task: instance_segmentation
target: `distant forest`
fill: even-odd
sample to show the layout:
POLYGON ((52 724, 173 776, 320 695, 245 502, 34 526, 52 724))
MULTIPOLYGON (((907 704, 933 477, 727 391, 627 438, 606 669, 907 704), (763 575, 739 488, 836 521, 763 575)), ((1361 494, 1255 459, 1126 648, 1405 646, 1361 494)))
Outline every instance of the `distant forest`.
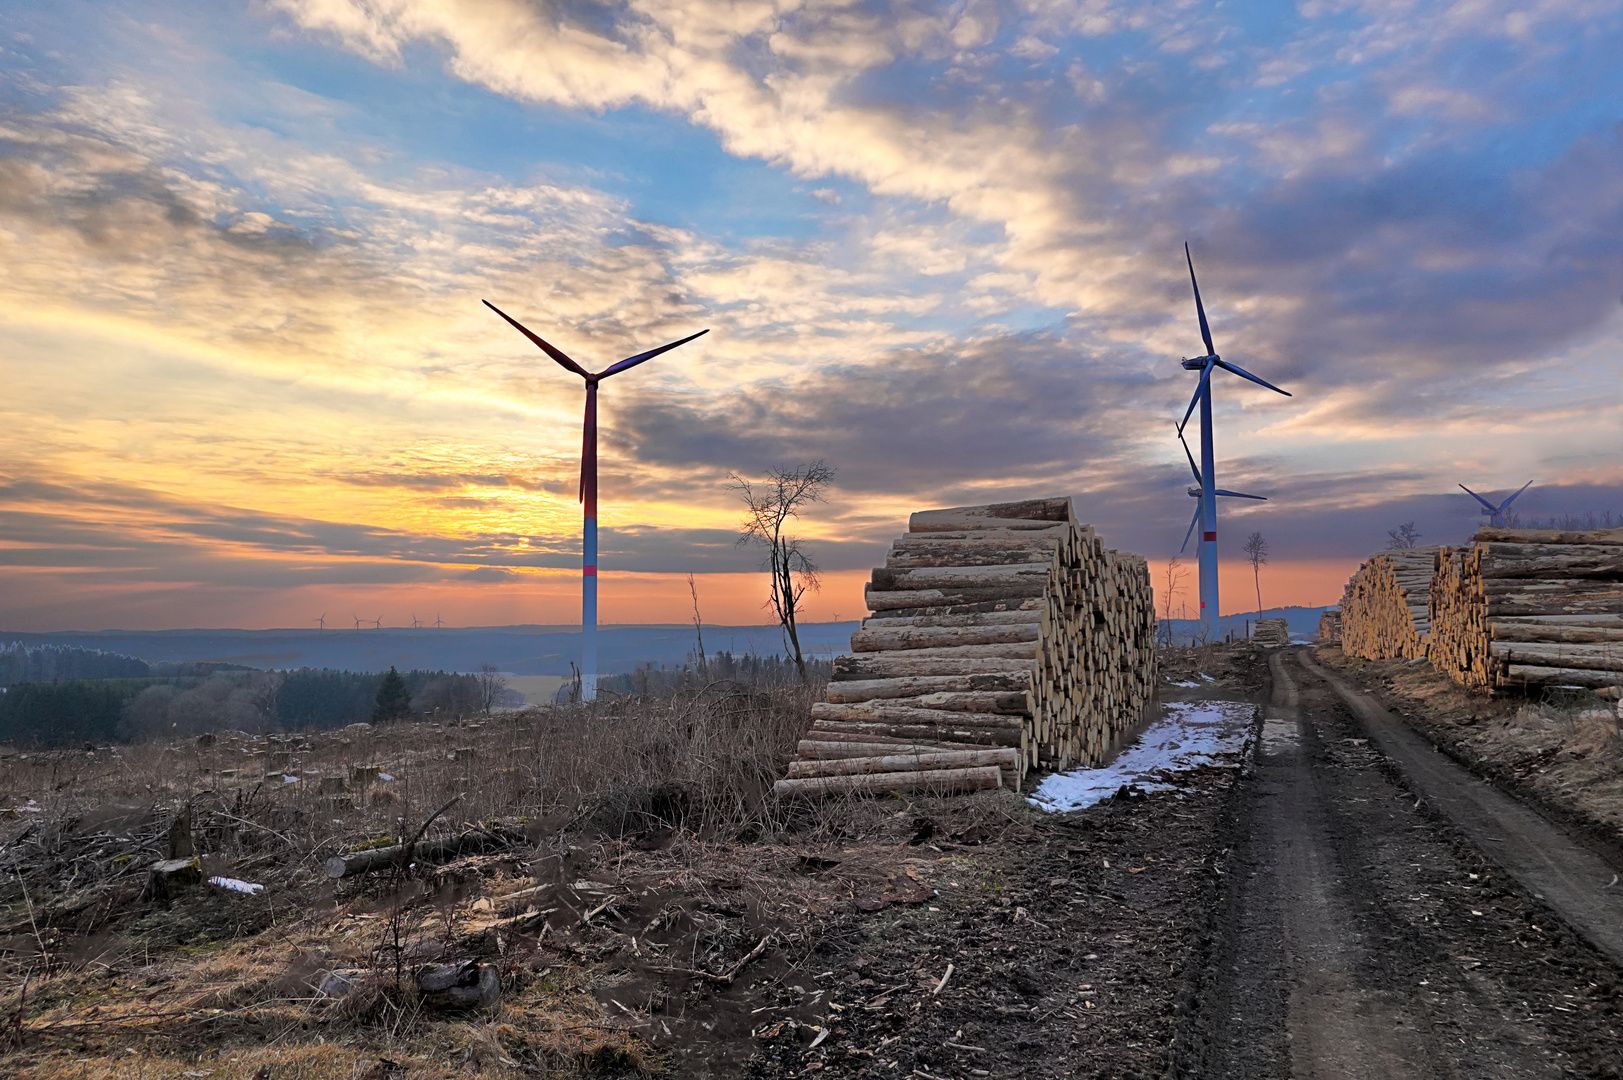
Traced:
POLYGON ((48 681, 62 679, 123 679, 144 677, 152 674, 148 664, 141 660, 120 654, 73 646, 47 645, 29 646, 13 642, 0 647, 0 687, 26 682, 48 681))
MULTIPOLYGON (((260 732, 276 730, 328 729, 371 720, 383 674, 311 669, 287 671, 228 670, 180 677, 140 676, 81 678, 12 682, 0 694, 0 743, 52 746, 77 743, 133 742, 155 737, 190 736, 224 728, 260 732)), ((431 670, 401 673, 410 696, 413 718, 460 717, 480 712, 482 703, 479 677, 431 670)))

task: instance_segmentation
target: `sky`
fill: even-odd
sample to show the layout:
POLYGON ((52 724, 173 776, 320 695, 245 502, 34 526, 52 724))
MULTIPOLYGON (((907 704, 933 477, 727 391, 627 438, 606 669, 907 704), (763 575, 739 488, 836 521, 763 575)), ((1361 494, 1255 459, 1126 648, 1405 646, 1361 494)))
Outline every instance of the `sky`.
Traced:
POLYGON ((1528 481, 1524 518, 1623 510, 1623 8, 1604 0, 1389 0, 884 3, 652 0, 605 4, 532 0, 52 0, 0 8, 0 630, 347 625, 352 617, 474 625, 579 621, 581 386, 479 303, 487 298, 592 369, 703 328, 710 334, 604 383, 600 399, 602 619, 622 623, 683 621, 699 605, 712 623, 767 622, 759 553, 734 544, 743 511, 728 478, 825 458, 837 478, 797 526, 825 573, 807 618, 859 617, 864 579, 913 510, 1068 493, 1109 545, 1146 556, 1162 590, 1194 508, 1174 426, 1195 386, 1178 359, 1202 354, 1182 246, 1192 248, 1219 353, 1292 392, 1288 398, 1223 375, 1215 384, 1218 482, 1269 501, 1222 507, 1223 611, 1337 600, 1348 574, 1403 521, 1426 542, 1462 542, 1482 520, 1458 483, 1503 496, 1528 481), (1255 581, 1240 546, 1258 531, 1270 559, 1255 581))

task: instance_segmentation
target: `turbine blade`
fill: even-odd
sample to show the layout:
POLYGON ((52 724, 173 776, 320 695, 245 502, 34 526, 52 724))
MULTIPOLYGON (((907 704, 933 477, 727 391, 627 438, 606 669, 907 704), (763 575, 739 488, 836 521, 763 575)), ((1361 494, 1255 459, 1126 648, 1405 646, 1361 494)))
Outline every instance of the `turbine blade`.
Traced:
POLYGON ((588 382, 583 423, 583 445, 578 500, 585 504, 589 482, 595 498, 596 449, 596 385, 588 382))
POLYGON ((1259 496, 1243 493, 1222 489, 1216 489, 1214 493, 1219 496, 1235 497, 1260 501, 1267 501, 1266 497, 1259 496))
POLYGON ((601 373, 600 378, 609 376, 630 368, 695 339, 709 332, 707 328, 689 336, 654 349, 625 359, 612 365, 601 373))
POLYGON ((1459 484, 1459 486, 1475 499, 1484 508, 1485 512, 1492 514, 1498 512, 1496 507, 1484 498, 1462 484, 1459 484))
POLYGON ((1257 384, 1286 396, 1294 396, 1289 393, 1229 362, 1220 359, 1215 361, 1216 365, 1257 384))
POLYGON ((1514 500, 1530 486, 1533 481, 1530 481, 1499 505, 1498 509, 1501 513, 1509 507, 1514 500))
POLYGON ((535 334, 487 300, 483 300, 484 304, 496 313, 541 349, 561 366, 585 378, 590 376, 587 371, 565 354, 535 334))
POLYGON ((1180 548, 1179 554, 1181 555, 1186 549, 1196 527, 1199 522, 1201 514, 1201 509, 1197 504, 1197 508, 1192 519, 1183 544, 1180 548))
POLYGON ((1209 392, 1209 385, 1210 375, 1214 364, 1209 361, 1203 368, 1201 377, 1185 415, 1178 425, 1178 429, 1181 434, 1200 398, 1203 393, 1209 392))
POLYGON ((1186 441, 1183 436, 1182 428, 1180 427, 1178 431, 1178 436, 1181 444, 1185 452, 1195 480, 1197 484, 1203 483, 1199 469, 1188 446, 1186 441))
POLYGON ((1188 263, 1200 327, 1203 340, 1208 356, 1216 353, 1210 332, 1193 266, 1188 244, 1185 242, 1186 259, 1188 263))

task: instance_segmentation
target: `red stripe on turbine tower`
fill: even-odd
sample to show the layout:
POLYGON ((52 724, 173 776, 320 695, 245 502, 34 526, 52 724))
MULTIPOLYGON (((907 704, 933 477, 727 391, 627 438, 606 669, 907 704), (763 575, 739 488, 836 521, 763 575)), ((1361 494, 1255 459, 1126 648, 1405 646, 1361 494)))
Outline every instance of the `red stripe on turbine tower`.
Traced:
POLYGON ((622 360, 597 373, 589 372, 565 354, 487 301, 483 302, 561 366, 584 379, 586 388, 579 496, 584 512, 582 566, 582 698, 587 701, 595 697, 596 662, 597 584, 597 388, 601 380, 635 366, 708 333, 708 328, 684 338, 622 360))

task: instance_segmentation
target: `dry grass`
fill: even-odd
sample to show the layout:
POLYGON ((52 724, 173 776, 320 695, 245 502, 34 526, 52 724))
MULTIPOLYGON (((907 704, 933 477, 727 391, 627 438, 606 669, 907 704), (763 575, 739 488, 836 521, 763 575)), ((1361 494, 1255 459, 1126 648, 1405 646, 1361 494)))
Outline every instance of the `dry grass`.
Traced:
MULTIPOLYGON (((856 835, 875 811, 869 801, 832 802, 813 816, 778 805, 770 793, 805 726, 819 688, 778 688, 764 693, 727 688, 503 714, 476 723, 408 724, 276 737, 230 733, 187 742, 5 756, 0 767, 0 1040, 11 1076, 54 1076, 374 1077, 588 1075, 656 1070, 659 1060, 605 1017, 587 988, 580 955, 494 932, 490 900, 532 883, 536 865, 625 867, 629 862, 702 891, 728 864, 739 875, 738 843, 810 827, 814 836, 856 835), (412 834, 432 811, 455 800, 429 836, 479 824, 527 838, 507 853, 476 857, 413 878, 330 881, 321 866, 332 855, 412 834), (424 1013, 409 975, 411 967, 474 941, 501 968, 505 997, 495 1013, 451 1021, 424 1013), (265 885, 255 897, 197 885, 166 906, 148 892, 146 867, 166 855, 176 821, 187 821, 205 872, 265 885), (320 982, 335 970, 359 985, 339 1002, 319 996, 320 982), (666 833, 660 852, 639 852, 628 838, 666 833), (366 780, 371 766, 390 779, 366 780)), ((772 902, 790 908, 807 900, 781 894, 772 902)), ((754 846, 781 862, 784 849, 754 846)))

